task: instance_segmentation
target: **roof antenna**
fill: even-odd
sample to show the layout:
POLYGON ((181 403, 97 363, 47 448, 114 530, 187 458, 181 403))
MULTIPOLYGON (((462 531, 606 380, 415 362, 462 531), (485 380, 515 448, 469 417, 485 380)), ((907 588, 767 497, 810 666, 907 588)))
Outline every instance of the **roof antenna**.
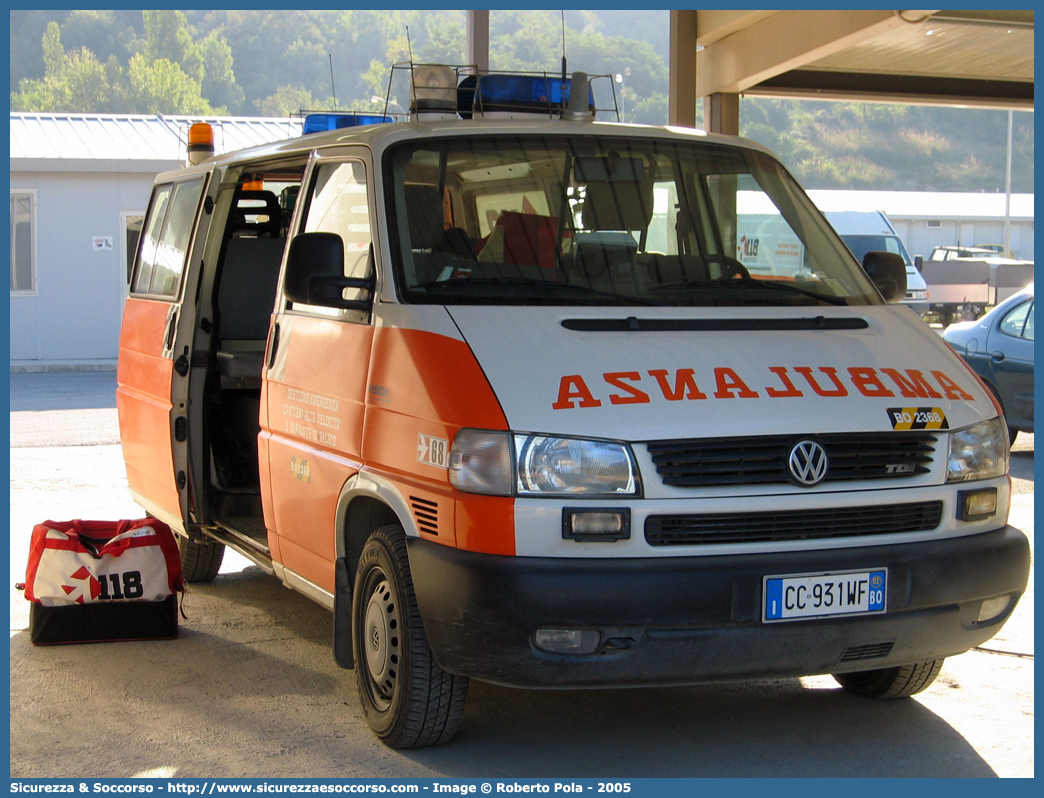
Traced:
POLYGON ((561 15, 562 35, 562 81, 564 85, 567 78, 566 44, 565 43, 565 31, 564 10, 559 11, 561 15))
POLYGON ((337 110, 336 92, 335 87, 334 80, 334 76, 332 62, 332 54, 328 53, 329 62, 330 66, 331 84, 332 98, 333 102, 333 106, 332 110, 337 110))

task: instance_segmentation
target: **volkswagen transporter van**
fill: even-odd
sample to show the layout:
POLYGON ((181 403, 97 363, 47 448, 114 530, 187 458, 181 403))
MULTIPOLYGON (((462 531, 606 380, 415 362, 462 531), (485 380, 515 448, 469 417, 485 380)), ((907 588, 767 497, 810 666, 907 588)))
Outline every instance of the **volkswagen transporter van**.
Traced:
POLYGON ((697 131, 597 122, 587 79, 468 74, 431 68, 407 120, 329 115, 310 118, 300 138, 207 158, 206 126, 192 131, 193 165, 157 176, 137 254, 119 342, 118 407, 129 486, 139 504, 177 530, 188 579, 213 580, 228 546, 332 612, 332 653, 355 672, 362 709, 378 738, 395 748, 445 743, 460 726, 469 679, 526 687, 633 687, 831 674, 849 691, 872 698, 907 697, 931 684, 944 660, 992 638, 1011 614, 1028 581, 1028 540, 1007 522, 1011 491, 1006 423, 988 391, 938 336, 905 308, 906 266, 895 253, 869 251, 860 264, 778 160, 756 143, 697 131), (747 211, 770 215, 803 249, 787 269, 756 271, 736 257, 747 211))

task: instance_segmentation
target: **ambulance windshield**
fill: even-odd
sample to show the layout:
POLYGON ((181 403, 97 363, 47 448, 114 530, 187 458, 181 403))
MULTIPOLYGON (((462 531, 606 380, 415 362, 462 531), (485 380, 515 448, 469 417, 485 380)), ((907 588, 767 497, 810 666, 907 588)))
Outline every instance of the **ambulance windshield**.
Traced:
POLYGON ((881 303, 880 297, 851 254, 784 169, 768 156, 743 149, 654 138, 479 135, 405 142, 389 150, 385 175, 399 296, 408 303, 717 306, 865 305, 881 303))

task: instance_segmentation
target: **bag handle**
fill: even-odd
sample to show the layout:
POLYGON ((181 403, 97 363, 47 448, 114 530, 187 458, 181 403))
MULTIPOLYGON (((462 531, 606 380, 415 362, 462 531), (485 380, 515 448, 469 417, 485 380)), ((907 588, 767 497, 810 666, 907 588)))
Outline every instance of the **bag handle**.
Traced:
POLYGON ((78 543, 97 559, 101 558, 101 550, 112 540, 129 531, 157 523, 154 519, 146 518, 137 520, 122 519, 114 522, 108 521, 94 521, 78 519, 62 523, 47 522, 48 526, 76 539, 78 543))

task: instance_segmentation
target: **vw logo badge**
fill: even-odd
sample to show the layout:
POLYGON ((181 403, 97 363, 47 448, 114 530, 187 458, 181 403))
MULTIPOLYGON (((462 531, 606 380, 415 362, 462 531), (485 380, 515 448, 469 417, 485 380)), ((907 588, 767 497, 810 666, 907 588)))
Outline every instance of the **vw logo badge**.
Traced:
POLYGON ((790 452, 788 459, 788 469, 793 480, 801 486, 810 487, 817 485, 825 478, 829 469, 829 458, 824 448, 819 444, 810 440, 805 440, 794 445, 790 452))

